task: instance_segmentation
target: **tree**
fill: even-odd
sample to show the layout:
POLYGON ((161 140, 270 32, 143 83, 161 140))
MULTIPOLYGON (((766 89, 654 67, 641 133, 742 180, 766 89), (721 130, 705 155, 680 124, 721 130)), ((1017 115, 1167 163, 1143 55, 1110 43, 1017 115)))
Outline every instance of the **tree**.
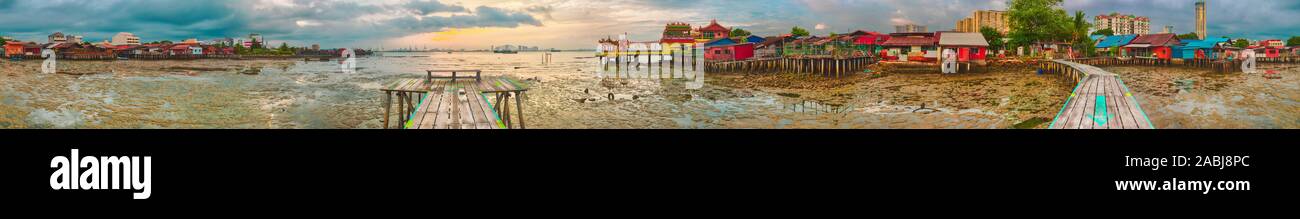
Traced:
POLYGON ((740 37, 743 36, 748 36, 753 34, 750 32, 740 28, 735 28, 731 31, 730 36, 740 37))
POLYGON ((1008 37, 1011 38, 1012 46, 1021 46, 1040 41, 1046 41, 1065 40, 1071 31, 1069 26, 1071 22, 1065 11, 1056 7, 1062 4, 1063 0, 1009 0, 1008 15, 1012 31, 1008 37))
POLYGON ((988 43, 991 49, 995 50, 999 50, 1003 48, 1004 44, 1003 38, 1006 38, 1000 31, 994 28, 985 26, 980 28, 980 32, 988 43))
MULTIPOLYGON (((1293 36, 1287 40, 1287 46, 1300 46, 1300 36, 1293 36)), ((4 41, 0 41, 0 44, 4 43, 2 42, 4 41)))
POLYGON ((1191 32, 1191 33, 1177 35, 1177 38, 1183 40, 1199 40, 1199 34, 1198 36, 1195 32, 1191 32))
POLYGON ((805 29, 796 26, 794 27, 793 27, 791 31, 791 35, 796 37, 809 36, 810 36, 810 33, 805 29))
POLYGON ((1234 47, 1245 48, 1250 46, 1250 42, 1246 39, 1237 39, 1233 44, 1234 47))
POLYGON ((1091 29, 1092 25, 1091 23, 1087 22, 1086 14, 1082 11, 1076 11, 1073 21, 1070 26, 1071 34, 1073 39, 1072 42, 1080 43, 1086 40, 1090 41, 1090 38, 1088 36, 1088 31, 1091 29))
POLYGON ((1094 35, 1113 36, 1114 34, 1113 30, 1108 28, 1106 29, 1101 29, 1094 32, 1093 35, 1094 35))
POLYGON ((289 47, 287 46, 287 42, 282 42, 282 44, 277 50, 282 52, 286 52, 289 51, 289 47))
POLYGON ((246 49, 247 50, 242 44, 235 44, 234 51, 235 49, 236 54, 245 54, 247 53, 246 49))

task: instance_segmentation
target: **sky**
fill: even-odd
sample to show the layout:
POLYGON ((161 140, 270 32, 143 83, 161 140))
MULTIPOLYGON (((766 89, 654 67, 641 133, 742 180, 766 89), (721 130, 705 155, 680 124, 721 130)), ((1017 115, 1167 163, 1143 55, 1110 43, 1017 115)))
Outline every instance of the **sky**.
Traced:
MULTIPOLYGON (((896 24, 927 25, 931 31, 952 30, 956 21, 970 15, 972 10, 1006 10, 1006 0, 0 0, 0 35, 42 42, 52 32, 81 35, 88 41, 102 41, 119 32, 132 32, 146 41, 197 39, 206 40, 260 33, 273 44, 284 42, 297 46, 319 44, 325 48, 403 48, 486 49, 494 45, 524 45, 544 48, 579 49, 593 48, 597 39, 626 33, 635 41, 657 41, 666 22, 687 22, 699 27, 715 19, 724 26, 742 28, 759 35, 787 34, 792 26, 800 26, 818 35, 862 30, 891 32, 896 24)), ((1285 39, 1300 33, 1300 0, 1209 0, 1209 31, 1211 36, 1244 37, 1254 39, 1285 39)), ((1194 30, 1194 0, 1066 0, 1064 8, 1070 12, 1083 11, 1090 17, 1115 12, 1151 17, 1153 34, 1167 25, 1173 25, 1176 33, 1188 33, 1194 30)))

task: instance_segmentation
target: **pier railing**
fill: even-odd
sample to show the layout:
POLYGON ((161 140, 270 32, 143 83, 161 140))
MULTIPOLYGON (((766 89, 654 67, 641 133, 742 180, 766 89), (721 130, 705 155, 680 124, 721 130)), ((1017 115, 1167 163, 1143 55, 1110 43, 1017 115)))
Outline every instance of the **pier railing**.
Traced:
MULTIPOLYGON (((1202 69, 1206 69, 1221 73, 1225 73, 1240 72, 1243 60, 1239 59, 1231 60, 1207 59, 1163 59, 1144 57, 1121 58, 1111 57, 1100 57, 1096 58, 1088 58, 1066 59, 1066 61, 1096 66, 1155 66, 1178 67, 1202 69)), ((1277 63, 1283 63, 1285 59, 1276 59, 1277 63)), ((1290 63, 1295 63, 1293 58, 1290 63)), ((1262 63, 1261 59, 1256 60, 1262 63)))

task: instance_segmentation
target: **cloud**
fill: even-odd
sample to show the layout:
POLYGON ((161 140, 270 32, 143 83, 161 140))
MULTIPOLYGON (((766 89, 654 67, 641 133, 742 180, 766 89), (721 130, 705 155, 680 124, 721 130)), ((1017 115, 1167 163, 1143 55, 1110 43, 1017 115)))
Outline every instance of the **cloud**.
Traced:
POLYGON ((461 12, 466 10, 464 7, 455 5, 447 5, 442 3, 438 1, 428 0, 419 0, 415 1, 408 2, 404 5, 406 9, 410 9, 420 15, 427 15, 439 12, 461 12))
MULTIPOLYGON (((635 40, 657 40, 666 22, 682 22, 703 25, 714 19, 727 27, 742 28, 759 35, 787 34, 793 26, 807 28, 819 35, 860 29, 888 32, 901 24, 927 25, 930 30, 948 30, 974 10, 1005 10, 1007 0, 184 0, 110 0, 88 1, 54 0, 0 0, 1 34, 32 40, 42 40, 50 33, 57 31, 83 35, 92 40, 106 39, 118 32, 133 32, 149 41, 245 36, 250 33, 260 33, 273 41, 289 41, 293 44, 320 43, 324 46, 373 46, 383 41, 455 29, 476 29, 472 39, 438 41, 443 47, 482 48, 488 43, 530 44, 563 48, 588 48, 595 39, 627 32, 635 40)), ((1286 38, 1300 30, 1300 19, 1281 19, 1300 14, 1300 0, 1266 0, 1234 1, 1209 1, 1210 31, 1213 36, 1249 37, 1253 39, 1286 38)), ((1178 32, 1191 32, 1194 19, 1192 0, 1068 0, 1063 7, 1071 12, 1081 10, 1091 16, 1116 12, 1149 16, 1155 29, 1172 24, 1178 32)))
POLYGON ((312 0, 199 0, 185 1, 163 0, 113 0, 82 2, 35 0, 0 0, 0 20, 12 21, 0 27, 0 33, 30 40, 40 40, 50 33, 58 31, 86 36, 87 40, 104 40, 119 32, 133 32, 147 41, 160 40, 176 40, 190 38, 206 39, 243 36, 252 33, 261 33, 269 40, 289 41, 303 44, 318 43, 345 46, 363 41, 370 41, 438 31, 448 28, 542 26, 541 22, 528 13, 487 6, 479 6, 470 11, 464 6, 431 0, 417 0, 381 3, 358 1, 312 0))

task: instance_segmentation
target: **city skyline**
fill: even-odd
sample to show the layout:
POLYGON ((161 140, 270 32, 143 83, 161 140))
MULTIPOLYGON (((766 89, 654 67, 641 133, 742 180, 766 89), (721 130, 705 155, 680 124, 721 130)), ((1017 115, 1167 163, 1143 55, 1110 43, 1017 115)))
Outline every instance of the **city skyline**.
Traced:
MULTIPOLYGON (((775 35, 787 33, 792 26, 800 26, 818 35, 864 30, 891 32, 897 24, 927 25, 930 31, 953 30, 957 22, 977 10, 1006 10, 1005 0, 783 0, 749 1, 710 0, 698 1, 672 0, 489 0, 429 1, 388 0, 372 1, 336 0, 263 0, 185 1, 145 0, 74 1, 0 0, 0 35, 39 41, 54 32, 84 36, 87 42, 101 42, 120 32, 132 32, 144 42, 197 38, 203 40, 260 33, 272 44, 284 42, 297 46, 319 44, 323 47, 396 48, 486 49, 492 45, 531 45, 543 48, 591 49, 596 39, 627 33, 633 40, 657 40, 662 34, 664 25, 670 22, 687 22, 698 28, 715 19, 724 26, 745 29, 757 35, 775 35)), ((1300 1, 1264 0, 1260 1, 1208 1, 1208 35, 1255 39, 1284 39, 1300 33, 1300 21, 1277 18, 1300 13, 1300 1)), ((1150 17, 1152 27, 1173 26, 1190 33, 1195 25, 1195 0, 1067 0, 1063 6, 1068 12, 1083 11, 1090 17, 1114 12, 1150 17)))

